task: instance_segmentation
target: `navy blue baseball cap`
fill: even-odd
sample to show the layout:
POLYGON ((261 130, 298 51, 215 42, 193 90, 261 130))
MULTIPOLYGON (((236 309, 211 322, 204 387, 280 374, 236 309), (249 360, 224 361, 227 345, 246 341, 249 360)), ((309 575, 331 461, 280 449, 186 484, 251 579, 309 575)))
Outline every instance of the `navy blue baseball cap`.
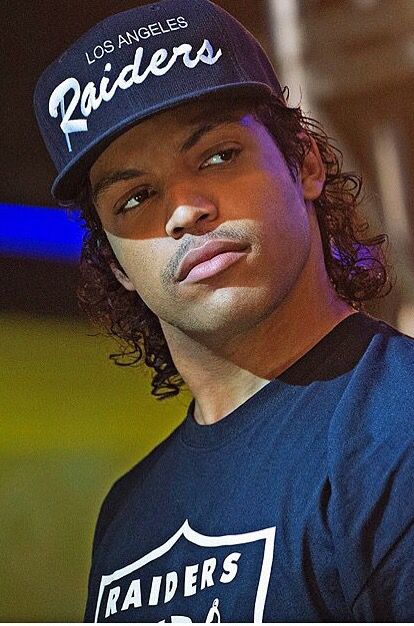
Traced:
POLYGON ((76 199, 83 179, 98 156, 117 136, 138 122, 156 113, 205 95, 227 90, 249 89, 274 94, 283 99, 282 91, 270 61, 256 39, 233 17, 224 10, 208 0, 161 0, 153 4, 148 4, 108 17, 86 33, 44 71, 37 84, 34 94, 34 103, 37 120, 45 143, 58 172, 52 186, 52 195, 61 203, 71 203, 76 199))

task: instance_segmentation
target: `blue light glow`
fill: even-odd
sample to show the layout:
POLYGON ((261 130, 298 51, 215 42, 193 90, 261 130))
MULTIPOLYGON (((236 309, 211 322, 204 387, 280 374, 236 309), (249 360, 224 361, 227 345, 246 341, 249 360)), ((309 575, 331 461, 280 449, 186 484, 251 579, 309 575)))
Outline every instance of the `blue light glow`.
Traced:
POLYGON ((80 224, 79 211, 52 208, 6 204, 0 203, 0 215, 1 219, 0 236, 0 254, 7 255, 16 255, 25 257, 67 262, 75 262, 79 261, 82 244, 83 231, 80 224))

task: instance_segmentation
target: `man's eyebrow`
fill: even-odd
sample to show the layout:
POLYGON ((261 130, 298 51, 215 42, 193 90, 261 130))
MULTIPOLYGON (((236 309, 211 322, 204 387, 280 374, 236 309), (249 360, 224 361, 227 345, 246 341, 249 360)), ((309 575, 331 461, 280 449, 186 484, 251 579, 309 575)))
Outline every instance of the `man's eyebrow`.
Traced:
MULTIPOLYGON (((213 120, 206 121, 196 128, 183 143, 178 150, 181 153, 189 151, 201 138, 201 137, 219 126, 223 126, 240 121, 240 116, 228 114, 215 116, 213 120)), ((136 178, 145 174, 142 170, 131 169, 121 170, 112 171, 104 175, 92 188, 92 201, 96 204, 99 197, 103 192, 108 190, 113 185, 119 182, 136 178)), ((191 125, 193 125, 198 120, 192 120, 191 125)))
POLYGON ((190 150, 202 137, 204 135, 216 128, 220 126, 224 126, 239 121, 240 116, 235 116, 228 115, 219 117, 213 121, 208 121, 204 123, 193 131, 190 135, 184 142, 179 149, 180 153, 186 152, 190 150))
POLYGON ((143 175, 144 173, 143 171, 135 169, 128 169, 126 170, 118 170, 110 172, 102 177, 92 188, 92 198, 94 203, 96 203, 100 195, 110 187, 116 183, 122 181, 133 179, 143 175))

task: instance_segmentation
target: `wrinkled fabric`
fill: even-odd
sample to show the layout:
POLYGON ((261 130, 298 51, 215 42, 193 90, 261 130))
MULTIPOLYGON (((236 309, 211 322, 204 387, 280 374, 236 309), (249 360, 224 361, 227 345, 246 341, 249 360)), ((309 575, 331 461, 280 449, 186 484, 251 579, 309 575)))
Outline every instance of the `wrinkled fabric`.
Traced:
POLYGON ((102 505, 95 534, 85 621, 148 622, 414 621, 414 500, 412 490, 414 470, 414 340, 384 323, 358 312, 345 319, 295 364, 220 421, 207 427, 194 422, 192 400, 183 423, 153 452, 115 483, 102 505))

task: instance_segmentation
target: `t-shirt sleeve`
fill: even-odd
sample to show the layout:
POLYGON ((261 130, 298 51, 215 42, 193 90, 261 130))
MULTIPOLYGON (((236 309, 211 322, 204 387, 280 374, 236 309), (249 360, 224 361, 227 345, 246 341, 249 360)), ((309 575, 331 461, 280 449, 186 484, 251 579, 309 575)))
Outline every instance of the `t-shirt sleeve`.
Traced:
POLYGON ((414 522, 413 478, 414 472, 414 341, 395 336, 386 344, 379 338, 372 347, 369 359, 360 362, 339 405, 330 430, 328 467, 331 490, 328 514, 342 590, 349 608, 363 621, 395 621, 407 621, 409 616, 414 619, 414 543, 412 526, 414 522))
POLYGON ((94 622, 94 608, 97 595, 97 587, 98 581, 94 575, 94 567, 98 550, 105 550, 105 534, 110 531, 111 524, 116 522, 116 518, 127 504, 129 496, 142 484, 151 468, 160 458, 168 440, 175 436, 174 431, 168 439, 157 446, 151 453, 115 482, 106 496, 101 506, 94 534, 92 553, 92 559, 89 577, 88 588, 88 597, 84 615, 84 622, 94 622))
POLYGON ((111 487, 102 504, 100 510, 94 533, 92 552, 92 559, 88 585, 88 601, 85 608, 84 619, 85 623, 94 622, 94 617, 92 606, 90 599, 96 592, 92 589, 93 581, 93 573, 94 559, 97 548, 101 542, 103 536, 117 510, 124 491, 124 481, 122 477, 111 487))
POLYGON ((414 524, 411 524, 396 543, 391 548, 371 575, 355 601, 352 611, 357 622, 414 622, 414 524))

